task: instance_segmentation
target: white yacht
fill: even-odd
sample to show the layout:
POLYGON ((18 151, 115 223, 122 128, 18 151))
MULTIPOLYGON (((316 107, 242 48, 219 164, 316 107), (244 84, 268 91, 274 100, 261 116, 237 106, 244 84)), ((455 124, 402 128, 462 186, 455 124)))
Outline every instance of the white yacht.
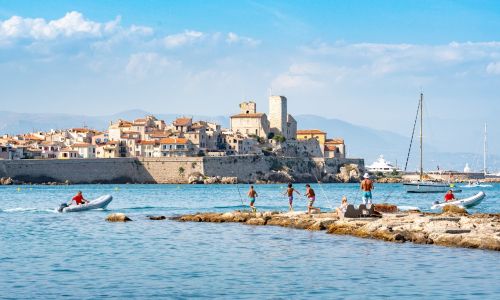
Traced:
POLYGON ((379 172, 384 173, 390 173, 394 171, 397 171, 397 167, 393 166, 390 162, 384 159, 383 155, 380 155, 379 158, 370 165, 366 166, 367 171, 373 173, 377 173, 379 172))

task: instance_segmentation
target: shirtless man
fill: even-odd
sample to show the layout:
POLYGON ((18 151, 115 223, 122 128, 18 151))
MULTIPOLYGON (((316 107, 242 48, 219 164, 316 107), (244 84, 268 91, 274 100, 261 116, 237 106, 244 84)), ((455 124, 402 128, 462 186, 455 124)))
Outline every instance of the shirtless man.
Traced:
POLYGON ((365 173, 363 177, 364 178, 362 182, 360 187, 363 192, 363 203, 365 204, 372 203, 372 191, 374 187, 373 185, 373 181, 369 179, 371 178, 370 177, 368 173, 365 173))
POLYGON ((284 194, 288 196, 289 204, 289 210, 292 211, 293 211, 293 194, 294 192, 300 195, 300 193, 296 190, 293 187, 291 183, 290 184, 289 182, 288 187, 284 194))
POLYGON ((313 189, 311 188, 309 184, 306 184, 306 196, 308 199, 308 214, 311 214, 313 207, 314 209, 313 205, 315 201, 315 193, 313 189))
POLYGON ((250 200, 250 206, 253 212, 256 212, 256 209, 254 205, 256 198, 258 195, 256 191, 255 190, 253 185, 251 185, 247 195, 249 195, 248 196, 250 200))

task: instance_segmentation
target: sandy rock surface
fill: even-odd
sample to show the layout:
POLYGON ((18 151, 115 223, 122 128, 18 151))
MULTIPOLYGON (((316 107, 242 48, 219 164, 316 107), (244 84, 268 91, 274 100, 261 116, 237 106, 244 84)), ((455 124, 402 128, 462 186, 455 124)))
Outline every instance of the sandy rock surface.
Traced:
POLYGON ((354 219, 340 218, 334 213, 329 212, 310 215, 304 212, 291 212, 283 213, 271 211, 252 213, 253 212, 238 211, 222 213, 203 213, 179 216, 171 219, 184 222, 213 222, 218 223, 235 222, 258 226, 270 225, 310 230, 325 230, 330 234, 350 235, 365 238, 371 238, 394 242, 412 242, 422 244, 432 244, 457 247, 476 248, 500 251, 500 214, 481 214, 469 215, 465 212, 452 209, 440 214, 414 212, 396 213, 384 213, 382 218, 358 218, 354 219))

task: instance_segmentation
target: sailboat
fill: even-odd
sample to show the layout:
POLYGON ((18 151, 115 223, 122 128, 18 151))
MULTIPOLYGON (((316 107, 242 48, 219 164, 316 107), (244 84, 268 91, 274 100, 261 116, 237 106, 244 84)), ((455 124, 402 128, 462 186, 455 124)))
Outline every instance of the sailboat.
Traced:
MULTIPOLYGON (((487 178, 488 174, 487 169, 487 125, 485 122, 484 129, 484 135, 483 154, 483 174, 484 178, 487 178)), ((474 182, 470 181, 467 185, 461 186, 467 188, 486 187, 492 187, 492 185, 488 184, 482 184, 477 181, 474 182)))
MULTIPOLYGON (((413 136, 417 119, 420 113, 420 163, 419 180, 405 183, 403 185, 408 193, 441 193, 445 192, 450 189, 450 185, 445 183, 440 182, 426 181, 424 180, 423 163, 423 93, 420 93, 419 105, 417 109, 417 115, 416 117, 412 135, 412 140, 413 142, 413 136)), ((405 168, 405 172, 408 163, 408 159, 410 154, 412 142, 411 141, 405 168)))

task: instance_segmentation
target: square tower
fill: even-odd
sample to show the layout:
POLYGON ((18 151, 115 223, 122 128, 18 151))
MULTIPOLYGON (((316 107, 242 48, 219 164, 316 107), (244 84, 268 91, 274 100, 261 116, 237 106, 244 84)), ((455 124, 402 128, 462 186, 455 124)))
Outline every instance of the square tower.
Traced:
POLYGON ((255 114, 256 112, 256 103, 252 101, 248 101, 250 102, 244 102, 240 103, 240 113, 243 114, 255 114))
POLYGON ((287 98, 283 96, 269 96, 269 119, 271 132, 287 137, 287 98))

